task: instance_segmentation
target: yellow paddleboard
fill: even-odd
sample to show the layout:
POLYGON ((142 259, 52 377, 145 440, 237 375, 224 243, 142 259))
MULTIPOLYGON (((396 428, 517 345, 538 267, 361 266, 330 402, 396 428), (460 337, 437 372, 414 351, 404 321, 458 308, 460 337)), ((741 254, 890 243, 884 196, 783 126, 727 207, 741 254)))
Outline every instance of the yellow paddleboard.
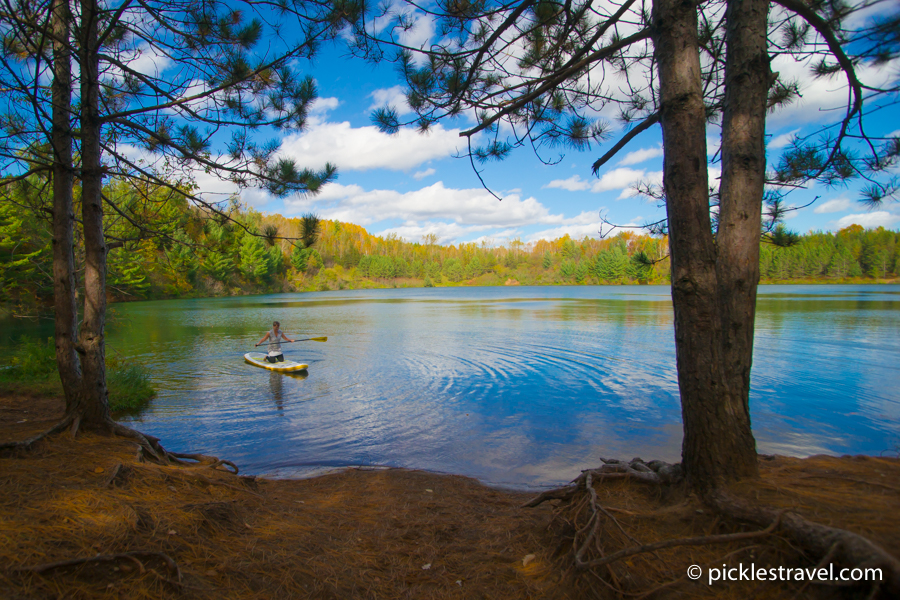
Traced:
POLYGON ((282 362, 270 363, 265 360, 267 354, 252 352, 244 355, 245 362, 271 371, 282 372, 293 372, 305 370, 309 367, 307 364, 298 363, 290 360, 286 360, 282 362))

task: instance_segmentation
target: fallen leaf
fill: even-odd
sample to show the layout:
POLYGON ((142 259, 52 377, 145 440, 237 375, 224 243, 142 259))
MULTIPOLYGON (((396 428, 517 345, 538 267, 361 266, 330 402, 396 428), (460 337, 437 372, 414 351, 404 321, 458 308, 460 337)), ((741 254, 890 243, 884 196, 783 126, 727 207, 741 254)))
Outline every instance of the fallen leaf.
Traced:
POLYGON ((528 554, 523 558, 522 562, 523 566, 526 566, 537 557, 533 554, 528 554))
POLYGON ((170 530, 166 533, 168 533, 168 535, 177 535, 177 532, 174 530, 170 530))
POLYGON ((431 563, 427 563, 421 567, 423 568, 421 569, 425 570, 429 570, 431 567, 432 566, 431 563))
POLYGON ((433 490, 431 489, 425 489, 426 492, 433 493, 433 490))
POLYGON ((98 467, 94 469, 94 473, 103 473, 104 469, 103 467, 98 467))

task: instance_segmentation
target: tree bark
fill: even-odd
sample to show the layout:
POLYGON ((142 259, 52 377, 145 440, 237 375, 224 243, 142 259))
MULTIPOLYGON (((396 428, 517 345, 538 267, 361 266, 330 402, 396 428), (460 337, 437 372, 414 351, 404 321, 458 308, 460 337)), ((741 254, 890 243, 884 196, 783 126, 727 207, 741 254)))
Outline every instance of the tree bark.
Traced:
POLYGON ((67 414, 80 404, 81 386, 80 362, 76 352, 77 314, 74 251, 73 161, 71 115, 72 81, 70 31, 72 17, 68 0, 53 0, 51 7, 51 33, 53 40, 53 80, 51 84, 52 104, 51 142, 53 153, 52 177, 53 181, 53 237, 52 241, 55 324, 55 346, 58 368, 65 395, 67 414))
POLYGON ((706 113, 703 99, 697 26, 697 11, 694 2, 682 0, 655 0, 653 7, 653 37, 660 82, 660 113, 664 150, 664 179, 671 259, 671 283, 675 323, 676 357, 684 432, 682 455, 685 476, 690 486, 701 493, 717 488, 720 484, 754 474, 746 465, 746 456, 752 456, 755 470, 755 443, 749 432, 749 413, 742 415, 729 392, 724 337, 720 297, 728 290, 719 282, 717 274, 719 258, 711 227, 706 148, 706 113))
POLYGON ((107 427, 111 421, 108 405, 108 392, 106 384, 104 329, 105 331, 107 249, 104 236, 102 194, 103 166, 101 160, 101 121, 99 115, 100 82, 99 73, 98 20, 100 13, 97 0, 81 0, 81 43, 80 54, 81 80, 82 196, 82 220, 85 250, 85 274, 84 315, 79 334, 79 350, 82 354, 83 386, 82 425, 107 427))
POLYGON ((725 88, 722 141, 722 177, 720 187, 717 275, 722 326, 722 361, 726 378, 727 393, 723 399, 723 407, 733 422, 730 453, 735 475, 740 477, 757 476, 758 464, 751 427, 749 405, 750 376, 752 362, 756 296, 759 279, 759 253, 762 205, 765 179, 765 121, 771 74, 767 49, 767 33, 768 0, 729 0, 726 9, 726 43, 725 88))

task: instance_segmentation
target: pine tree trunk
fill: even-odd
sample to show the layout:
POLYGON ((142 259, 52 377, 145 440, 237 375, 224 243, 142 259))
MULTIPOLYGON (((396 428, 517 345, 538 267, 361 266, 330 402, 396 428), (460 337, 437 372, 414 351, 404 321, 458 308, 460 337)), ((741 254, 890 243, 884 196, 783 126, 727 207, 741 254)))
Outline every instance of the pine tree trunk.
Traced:
POLYGON ((51 28, 53 36, 53 60, 51 144, 53 149, 53 223, 52 227, 53 277, 55 320, 55 345, 58 369, 65 394, 67 414, 80 404, 81 388, 80 362, 76 350, 77 315, 74 252, 73 162, 71 116, 72 76, 71 62, 70 29, 72 17, 68 0, 54 0, 51 6, 51 28))
POLYGON ((771 73, 767 48, 767 30, 768 0, 729 0, 726 11, 726 43, 725 88, 722 147, 722 175, 720 191, 717 274, 722 322, 722 357, 727 389, 722 405, 733 421, 733 432, 728 441, 733 473, 738 477, 758 476, 758 464, 751 427, 749 405, 750 376, 752 363, 756 297, 759 280, 761 217, 765 178, 765 120, 771 73))
POLYGON ((107 247, 104 239, 102 192, 103 171, 100 146, 101 126, 99 115, 99 99, 100 91, 97 23, 99 12, 96 0, 81 0, 82 38, 80 56, 81 75, 82 197, 82 217, 85 251, 85 274, 84 315, 79 334, 79 348, 82 352, 83 390, 82 424, 88 426, 106 426, 110 421, 106 381, 104 336, 106 305, 106 277, 107 247))
POLYGON ((664 177, 671 259, 671 283, 675 322, 676 357, 684 432, 682 455, 683 465, 689 485, 701 493, 748 474, 745 462, 748 454, 756 460, 754 438, 743 435, 742 428, 745 424, 749 435, 749 417, 734 409, 734 402, 729 391, 726 360, 722 342, 724 336, 720 297, 724 289, 717 279, 717 251, 710 220, 706 144, 706 113, 703 99, 697 30, 697 13, 694 3, 681 0, 655 0, 653 8, 654 45, 660 80, 661 120, 664 149, 664 177))

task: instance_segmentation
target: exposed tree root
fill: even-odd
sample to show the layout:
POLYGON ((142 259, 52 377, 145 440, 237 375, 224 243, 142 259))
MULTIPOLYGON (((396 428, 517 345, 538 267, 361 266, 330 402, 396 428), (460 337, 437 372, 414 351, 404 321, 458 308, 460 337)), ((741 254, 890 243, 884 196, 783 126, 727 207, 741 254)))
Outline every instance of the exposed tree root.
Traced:
POLYGON ((28 439, 20 441, 0 443, 0 451, 9 450, 21 450, 26 451, 31 449, 36 443, 45 438, 60 432, 64 430, 72 424, 74 419, 74 415, 66 415, 61 421, 49 429, 28 439))
POLYGON ((182 587, 182 574, 176 562, 165 553, 149 551, 134 551, 130 552, 72 559, 39 565, 14 569, 19 572, 32 572, 38 574, 57 569, 93 563, 100 563, 115 562, 126 560, 133 562, 138 568, 141 575, 148 571, 154 574, 162 580, 177 587, 182 587), (175 576, 175 580, 163 576, 153 569, 146 568, 141 559, 156 558, 162 560, 171 573, 175 576))
MULTIPOLYGON (((815 557, 833 556, 833 561, 845 567, 858 568, 881 568, 883 576, 881 589, 893 597, 900 597, 900 562, 880 547, 861 535, 845 530, 814 523, 794 513, 788 513, 781 519, 782 529, 790 538, 815 557)), ((773 522, 775 511, 767 507, 751 505, 724 492, 720 491, 710 495, 705 501, 722 514, 741 520, 761 525, 773 522)))
MULTIPOLYGON (((98 425, 92 424, 90 429, 101 433, 120 436, 135 441, 140 448, 139 458, 161 464, 190 465, 203 465, 213 469, 224 467, 233 474, 238 474, 239 470, 235 463, 215 457, 196 453, 180 453, 167 451, 160 443, 160 439, 122 425, 109 418, 98 425)), ((83 427, 82 413, 72 412, 63 417, 56 425, 41 433, 22 441, 0 443, 0 451, 29 451, 37 442, 71 427, 70 432, 73 439, 83 427)), ((108 484, 112 483, 113 476, 108 484)))
MULTIPOLYGON (((579 570, 607 569, 610 579, 599 577, 604 585, 625 596, 643 598, 682 581, 684 576, 638 593, 628 592, 619 585, 615 572, 609 568, 615 562, 641 554, 654 553, 660 565, 665 563, 656 552, 675 547, 725 544, 768 537, 778 533, 792 542, 821 566, 829 564, 842 568, 881 569, 883 579, 871 588, 871 597, 900 597, 900 561, 870 540, 856 533, 811 522, 796 513, 760 506, 737 498, 720 489, 706 494, 700 500, 717 514, 730 519, 754 524, 764 529, 754 531, 673 539, 646 544, 639 543, 619 522, 612 513, 619 512, 631 517, 639 516, 633 512, 611 509, 600 504, 594 482, 612 479, 626 479, 659 486, 668 486, 682 481, 681 467, 658 461, 645 462, 636 458, 628 462, 602 459, 604 464, 600 468, 586 470, 569 485, 542 493, 522 506, 533 507, 550 500, 560 500, 576 518, 570 522, 575 531, 572 541, 574 567, 579 570), (601 539, 604 524, 612 525, 634 545, 612 552, 605 551, 601 539), (574 522, 588 505, 590 510, 586 524, 579 526, 574 522), (591 559, 585 557, 590 552, 599 557, 591 559)), ((841 582, 811 581, 817 585, 873 585, 871 581, 841 582)), ((619 548, 624 540, 619 536, 619 548)))
POLYGON ((581 490, 587 487, 586 483, 589 477, 593 481, 605 479, 632 479, 639 482, 657 485, 678 483, 683 479, 683 475, 680 464, 673 465, 659 460, 645 462, 639 458, 634 458, 629 462, 600 458, 604 465, 596 469, 585 470, 567 486, 543 492, 533 499, 521 506, 525 508, 533 508, 546 501, 553 500, 570 500, 581 490))
POLYGON ((656 551, 669 548, 683 546, 697 546, 713 544, 730 543, 736 541, 741 541, 768 536, 776 530, 785 511, 781 510, 771 524, 764 530, 731 534, 715 535, 667 540, 660 542, 627 548, 597 560, 582 562, 576 554, 576 567, 584 569, 603 566, 634 555, 656 551))

